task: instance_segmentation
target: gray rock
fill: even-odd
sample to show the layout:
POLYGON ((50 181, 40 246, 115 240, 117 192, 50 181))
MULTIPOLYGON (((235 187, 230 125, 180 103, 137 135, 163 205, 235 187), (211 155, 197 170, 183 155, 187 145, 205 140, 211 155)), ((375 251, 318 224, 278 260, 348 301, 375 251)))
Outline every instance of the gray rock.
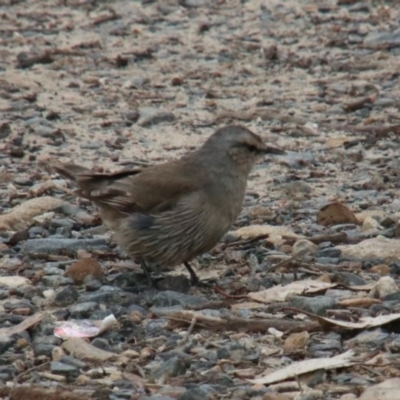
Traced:
POLYGON ((171 112, 151 107, 143 107, 138 110, 140 115, 139 119, 138 124, 143 127, 150 127, 150 126, 165 122, 172 122, 176 120, 175 115, 171 112))
POLYGON ((12 132, 10 124, 7 122, 0 122, 0 139, 6 139, 11 133, 12 132))
POLYGON ((25 300, 21 301, 5 302, 4 301, 3 306, 7 313, 11 312, 16 309, 29 309, 31 315, 33 312, 33 307, 29 300, 25 300))
POLYGON ((50 254, 64 254, 69 253, 75 254, 76 251, 80 249, 84 249, 90 252, 91 250, 108 251, 110 250, 105 239, 78 239, 49 238, 45 239, 34 239, 28 240, 20 247, 23 254, 31 256, 39 253, 50 254))
POLYGON ((0 335, 0 354, 3 354, 14 345, 18 338, 15 335, 13 336, 0 335))
POLYGON ((382 276, 377 282, 376 281, 369 294, 369 297, 379 298, 385 301, 393 301, 399 298, 397 282, 390 276, 382 276))
POLYGON ((311 342, 309 346, 309 351, 315 356, 318 352, 319 354, 324 353, 328 356, 332 356, 338 352, 342 352, 342 339, 340 335, 336 333, 330 332, 332 333, 316 335, 311 342))
POLYGON ((259 353, 255 350, 249 349, 245 346, 238 343, 234 343, 227 346, 221 348, 217 350, 217 355, 219 359, 229 359, 236 363, 247 361, 253 361, 251 362, 257 361, 259 357, 259 353))
POLYGON ((84 282, 86 291, 91 292, 97 291, 98 290, 102 287, 102 283, 98 280, 96 279, 92 276, 86 276, 83 282, 84 282))
POLYGON ((92 340, 91 345, 92 345, 100 349, 107 351, 111 351, 110 345, 108 340, 103 338, 96 338, 92 340))
POLYGON ((132 111, 127 111, 125 114, 126 119, 127 119, 132 122, 136 122, 137 121, 139 117, 139 113, 138 110, 130 110, 132 111))
POLYGON ((98 142, 85 142, 80 145, 81 149, 89 149, 93 150, 100 149, 102 147, 102 143, 98 142))
POLYGON ((50 221, 50 223, 49 228, 51 233, 57 232, 57 234, 60 234, 66 237, 69 237, 73 228, 74 228, 74 221, 68 218, 57 218, 59 219, 54 219, 50 221))
POLYGON ((213 399, 216 392, 211 386, 207 385, 202 385, 199 387, 194 388, 188 390, 179 397, 179 400, 209 400, 213 399))
POLYGON ((385 341, 389 338, 389 333, 383 331, 383 330, 379 328, 371 331, 365 330, 360 333, 355 337, 346 343, 352 346, 356 346, 364 348, 373 349, 381 348, 385 345, 385 341))
POLYGON ((179 305, 185 308, 198 307, 202 306, 208 302, 208 300, 199 296, 194 296, 172 291, 165 291, 158 293, 154 296, 153 301, 153 305, 156 307, 170 307, 174 306, 179 305))
POLYGON ((315 154, 310 151, 300 152, 286 151, 286 154, 279 157, 281 161, 281 163, 290 167, 291 168, 304 168, 304 164, 305 165, 309 164, 315 161, 315 154))
POLYGON ((64 307, 69 305, 75 303, 79 296, 79 294, 75 287, 71 286, 66 286, 68 287, 63 288, 56 293, 54 301, 54 304, 59 307, 64 307))
POLYGON ((307 311, 321 316, 325 315, 326 310, 336 308, 336 302, 333 298, 325 296, 319 296, 311 298, 307 297, 299 296, 294 296, 289 299, 289 305, 292 307, 297 308, 301 310, 307 311))
MULTIPOLYGON (((14 294, 19 297, 22 297, 26 299, 30 300, 35 296, 41 296, 43 292, 42 288, 34 286, 28 285, 23 285, 25 286, 20 286, 14 289, 14 294)), ((0 299, 3 299, 3 292, 4 291, 0 290, 0 299)))
POLYGON ((313 191, 312 190, 311 186, 304 181, 300 180, 296 180, 283 185, 282 188, 285 193, 290 196, 296 196, 302 193, 303 194, 309 194, 313 191))
POLYGON ((340 289, 336 289, 332 288, 334 289, 329 289, 325 292, 325 296, 335 298, 333 299, 339 300, 337 299, 349 298, 353 296, 354 294, 355 293, 350 290, 345 290, 341 288, 340 289))
POLYGON ((131 293, 126 292, 118 288, 107 286, 102 286, 98 291, 91 293, 86 293, 81 295, 80 302, 93 302, 107 304, 119 305, 123 306, 127 306, 133 303, 137 300, 135 295, 131 293))
POLYGON ((44 266, 42 271, 44 275, 61 275, 63 276, 65 271, 63 269, 53 266, 44 266))
POLYGON ((84 368, 88 365, 86 363, 71 356, 67 355, 66 355, 62 357, 61 358, 59 361, 65 364, 67 364, 73 366, 77 368, 84 368))
POLYGON ((136 89, 140 88, 145 85, 149 83, 151 81, 148 79, 149 78, 137 76, 139 77, 134 77, 124 82, 122 86, 125 89, 129 89, 136 88, 136 89))
POLYGON ((333 265, 331 264, 335 265, 339 264, 340 259, 339 258, 325 257, 319 257, 315 259, 316 263, 320 264, 333 265))
POLYGON ((400 46, 400 32, 370 32, 364 39, 363 45, 368 48, 373 49, 391 48, 400 46))
POLYGON ((395 291, 397 292, 391 293, 386 295, 381 298, 384 301, 400 301, 400 291, 395 291))
POLYGON ((400 337, 398 334, 387 346, 390 351, 394 353, 400 353, 400 337))
POLYGON ((345 374, 340 374, 332 378, 333 381, 336 382, 341 385, 345 385, 347 386, 351 385, 364 387, 369 386, 373 383, 375 383, 372 379, 368 379, 363 377, 343 373, 345 374))
POLYGON ((1 382, 5 382, 10 380, 18 374, 20 372, 12 365, 1 365, 0 368, 0 380, 1 382))
POLYGON ((50 127, 42 125, 37 125, 33 127, 32 127, 35 134, 42 137, 49 138, 53 138, 57 135, 59 131, 58 129, 54 127, 50 127))
POLYGON ((66 376, 69 378, 78 376, 80 372, 79 370, 80 369, 75 366, 70 365, 57 361, 52 361, 50 364, 50 369, 52 373, 66 376))
POLYGON ((368 283, 364 280, 364 279, 353 273, 347 272, 340 272, 335 274, 334 275, 332 281, 335 282, 344 284, 348 286, 353 286, 364 285, 368 283))
POLYGON ((180 376, 185 374, 187 369, 187 364, 182 358, 174 357, 163 363, 156 369, 151 374, 153 378, 158 379, 164 376, 167 377, 175 377, 180 376))
POLYGON ((136 304, 131 304, 128 309, 128 313, 137 312, 139 312, 144 318, 148 314, 148 310, 141 306, 136 304))
POLYGON ((61 213, 68 216, 73 218, 78 221, 82 223, 88 222, 93 220, 93 217, 84 210, 81 208, 77 206, 72 204, 66 203, 55 209, 53 210, 56 212, 61 213))
POLYGON ((159 318, 163 318, 167 316, 176 312, 184 309, 185 308, 180 305, 174 305, 176 306, 168 307, 154 307, 154 306, 150 309, 153 314, 159 318))
POLYGON ((321 257, 336 258, 340 257, 341 253, 341 250, 336 248, 328 247, 330 248, 321 249, 317 251, 316 256, 317 257, 321 257))
POLYGON ((396 102, 394 99, 388 98, 380 98, 376 100, 374 104, 375 107, 390 107, 395 106, 396 102))
POLYGON ((42 277, 41 282, 47 287, 58 288, 56 287, 62 286, 69 285, 74 283, 72 279, 68 277, 65 277, 61 275, 46 275, 42 277))
POLYGON ((74 305, 69 309, 70 315, 71 318, 78 319, 85 319, 90 317, 93 312, 99 308, 99 304, 96 302, 82 302, 84 303, 79 303, 74 305))
POLYGON ((42 356, 46 356, 50 358, 52 357, 52 353, 54 348, 60 346, 62 340, 54 336, 37 336, 34 340, 32 344, 33 350, 36 358, 37 357, 42 356))
MULTIPOLYGON (((122 390, 120 389, 122 385, 122 379, 117 381, 113 382, 118 389, 117 393, 111 393, 109 397, 95 397, 93 393, 91 398, 97 400, 132 400, 132 384, 130 384, 131 389, 127 390, 122 390)), ((156 396, 149 396, 158 400, 175 400, 168 396, 154 395, 156 396)), ((144 389, 138 389, 136 385, 135 389, 135 393, 140 393, 144 396, 144 389)), ((131 382, 124 380, 123 383, 126 386, 131 382)), ((140 400, 147 399, 148 397, 141 397, 140 395, 140 400)))
POLYGON ((146 337, 156 337, 164 335, 168 337, 169 333, 166 329, 168 325, 168 320, 164 319, 154 319, 156 320, 149 321, 149 322, 146 326, 146 337))
MULTIPOLYGON (((108 388, 104 387, 99 387, 101 388, 96 389, 90 397, 91 398, 94 400, 114 400, 112 397, 112 390, 108 388)), ((115 399, 116 400, 120 400, 117 396, 115 399)))
POLYGON ((33 181, 30 179, 26 177, 15 177, 17 178, 13 179, 13 183, 14 183, 21 186, 31 186, 33 185, 33 181))
POLYGON ((46 119, 47 118, 39 117, 34 117, 26 120, 23 124, 28 127, 34 127, 40 125, 46 126, 49 127, 53 127, 53 124, 46 119))

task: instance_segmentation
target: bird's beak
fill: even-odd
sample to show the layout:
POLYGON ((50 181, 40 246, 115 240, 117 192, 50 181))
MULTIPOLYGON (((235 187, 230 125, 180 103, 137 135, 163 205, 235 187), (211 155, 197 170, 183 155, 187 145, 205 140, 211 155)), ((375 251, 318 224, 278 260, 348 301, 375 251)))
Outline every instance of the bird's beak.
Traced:
POLYGON ((281 154, 285 154, 285 151, 276 147, 271 146, 264 143, 262 147, 260 147, 260 153, 265 154, 277 154, 277 155, 281 154))

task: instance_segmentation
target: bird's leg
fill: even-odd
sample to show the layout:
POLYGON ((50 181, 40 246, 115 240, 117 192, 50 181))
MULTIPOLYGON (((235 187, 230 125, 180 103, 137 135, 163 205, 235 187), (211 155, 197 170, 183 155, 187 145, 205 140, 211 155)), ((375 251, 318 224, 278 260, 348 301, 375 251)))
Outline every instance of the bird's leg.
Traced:
POLYGON ((184 262, 184 265, 188 271, 190 275, 190 284, 193 286, 197 286, 200 282, 200 281, 195 272, 192 268, 188 262, 184 262))
POLYGON ((141 266, 146 276, 149 285, 155 287, 156 289, 156 284, 154 280, 152 279, 150 271, 148 267, 144 261, 142 259, 141 262, 141 266))

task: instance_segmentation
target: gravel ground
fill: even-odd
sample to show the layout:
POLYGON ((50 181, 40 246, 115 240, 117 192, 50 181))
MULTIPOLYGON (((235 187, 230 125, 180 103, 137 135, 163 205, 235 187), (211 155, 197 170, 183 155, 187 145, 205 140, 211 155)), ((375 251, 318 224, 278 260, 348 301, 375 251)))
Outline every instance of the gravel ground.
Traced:
POLYGON ((0 317, 0 397, 5 399, 82 400, 206 399, 305 400, 397 399, 400 382, 400 305, 399 160, 399 92, 400 6, 394 2, 339 0, 320 2, 306 1, 164 0, 160 1, 2 0, 0 4, 0 317), (235 225, 216 248, 193 263, 200 277, 211 282, 210 288, 190 288, 184 267, 162 274, 158 291, 149 287, 138 265, 123 255, 103 226, 93 205, 72 195, 73 184, 50 171, 49 163, 75 161, 98 171, 113 171, 172 160, 199 146, 216 128, 229 124, 244 125, 287 153, 261 160, 251 174, 244 209, 235 225), (57 335, 57 329, 86 320, 99 323, 112 314, 116 322, 85 338, 57 335))

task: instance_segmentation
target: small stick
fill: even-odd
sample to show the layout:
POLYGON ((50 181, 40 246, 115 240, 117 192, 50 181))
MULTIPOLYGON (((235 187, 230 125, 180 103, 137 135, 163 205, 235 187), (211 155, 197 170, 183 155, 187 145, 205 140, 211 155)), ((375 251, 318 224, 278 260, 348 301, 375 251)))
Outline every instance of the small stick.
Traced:
POLYGON ((15 383, 18 383, 18 380, 23 376, 31 372, 39 369, 44 366, 48 365, 50 362, 51 361, 47 361, 39 365, 33 367, 25 371, 24 371, 18 375, 14 378, 15 383))
POLYGON ((196 324, 197 320, 198 319, 194 316, 191 321, 191 323, 184 337, 181 342, 181 344, 186 343, 194 328, 196 324))
POLYGON ((289 258, 282 261, 275 265, 268 268, 267 272, 271 272, 275 270, 276 269, 289 265, 289 264, 307 254, 310 252, 310 249, 307 248, 307 249, 300 250, 297 254, 294 255, 289 258))

